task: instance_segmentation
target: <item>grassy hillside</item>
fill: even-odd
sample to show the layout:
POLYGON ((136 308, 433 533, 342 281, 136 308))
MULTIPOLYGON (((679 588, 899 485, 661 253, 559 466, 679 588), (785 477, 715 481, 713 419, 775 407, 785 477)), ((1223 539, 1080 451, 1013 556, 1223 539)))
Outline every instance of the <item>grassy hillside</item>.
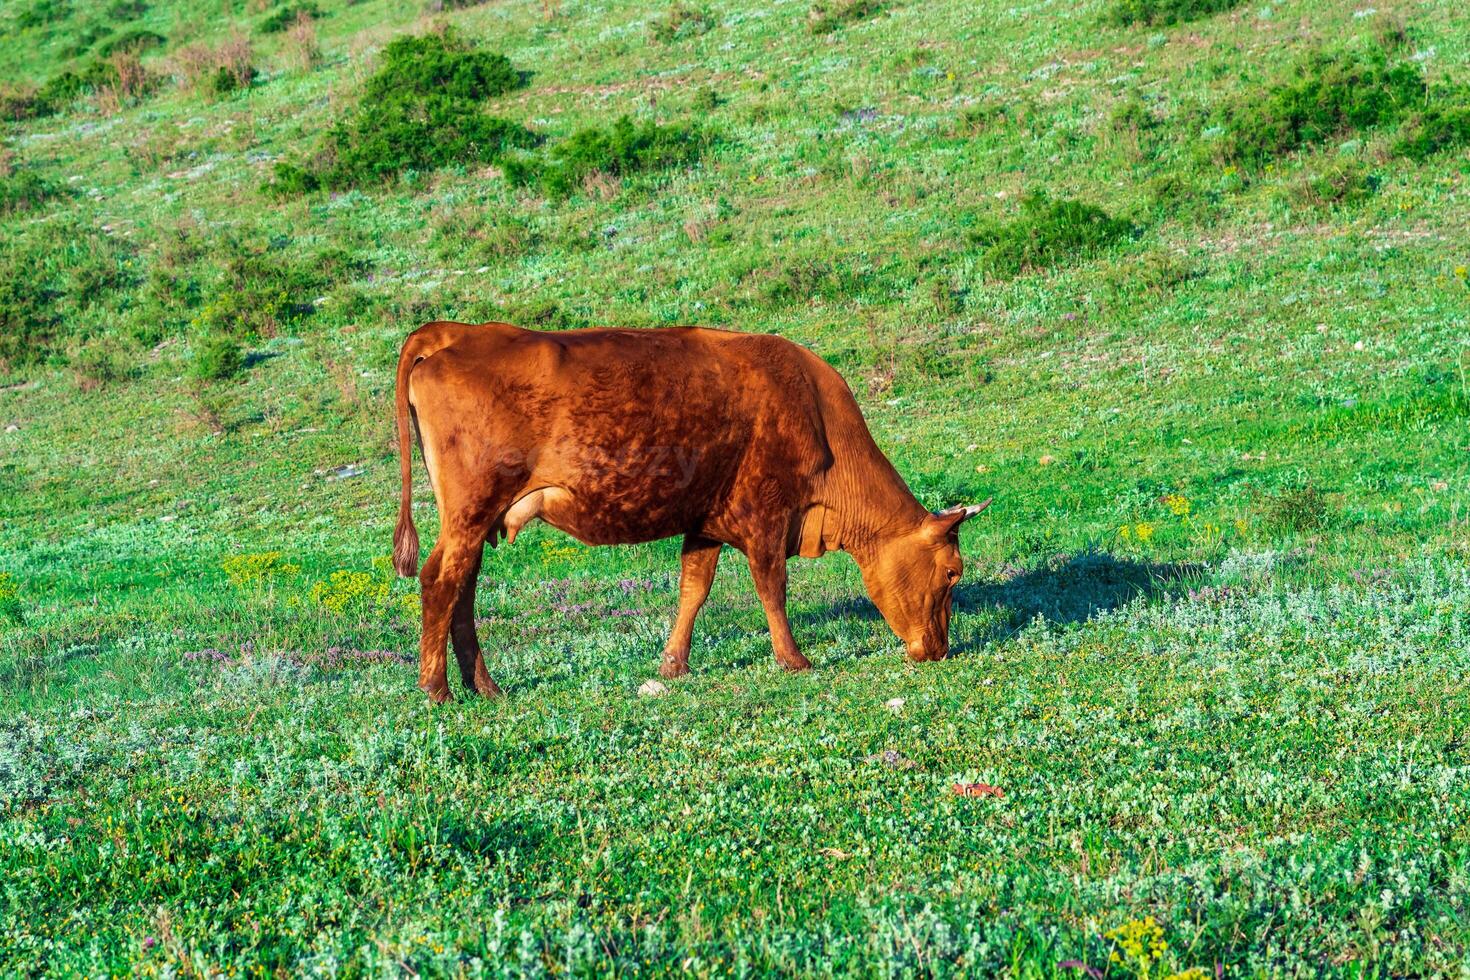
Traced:
MULTIPOLYGON (((1470 960, 1470 532, 1467 528, 1470 396, 1470 11, 1462 4, 1131 0, 1015 6, 993 0, 628 4, 355 2, 15 0, 0 13, 0 973, 835 974, 921 975, 1460 975, 1470 960), (389 409, 397 344, 430 318, 507 319, 529 326, 702 324, 783 333, 843 371, 883 446, 927 505, 997 499, 968 529, 950 661, 908 665, 845 555, 792 564, 792 623, 815 671, 780 674, 742 558, 727 549, 685 679, 644 698, 674 606, 677 544, 589 550, 538 524, 485 561, 478 608, 488 665, 508 697, 429 708, 415 687, 416 585, 387 571, 397 478, 389 409), (1003 796, 957 797, 955 781, 985 781, 1003 796)), ((432 539, 433 504, 418 466, 420 531, 432 539)))

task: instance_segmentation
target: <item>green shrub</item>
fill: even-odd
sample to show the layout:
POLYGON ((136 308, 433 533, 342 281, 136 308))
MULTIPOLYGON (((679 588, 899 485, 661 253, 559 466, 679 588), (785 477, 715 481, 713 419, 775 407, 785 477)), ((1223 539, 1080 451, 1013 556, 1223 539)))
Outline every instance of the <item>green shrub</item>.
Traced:
POLYGON ((1011 276, 1038 269, 1054 267, 1090 257, 1135 235, 1137 229, 1127 220, 1112 217, 1098 207, 1074 200, 1052 200, 1043 194, 1032 194, 1023 199, 1021 216, 1012 221, 988 226, 974 233, 974 240, 985 248, 983 260, 988 270, 996 275, 1011 276))
POLYGON ((399 37, 384 48, 379 68, 364 86, 364 99, 368 102, 394 101, 412 97, 432 97, 477 101, 501 95, 524 84, 524 80, 503 55, 475 49, 451 30, 441 34, 399 37))
POLYGON ((15 24, 18 29, 25 30, 49 25, 65 19, 71 15, 71 4, 66 0, 36 0, 16 15, 15 24))
POLYGON ((538 156, 506 160, 506 176, 516 184, 537 184, 549 195, 563 197, 575 192, 589 176, 598 173, 618 178, 688 165, 694 161, 708 145, 709 139, 701 130, 690 124, 660 125, 650 120, 637 125, 626 115, 607 128, 592 127, 580 130, 538 156))
POLYGON ((96 54, 100 58, 106 58, 117 52, 127 52, 135 54, 162 47, 167 43, 163 36, 154 32, 142 29, 135 29, 117 35, 99 47, 96 54))
POLYGON ((207 335, 198 342, 192 367, 192 374, 197 378, 204 380, 223 380, 237 375, 245 365, 242 345, 231 337, 219 335, 207 335))
POLYGON ((288 162, 276 164, 275 178, 262 189, 269 195, 282 197, 323 188, 336 189, 382 184, 407 171, 427 171, 457 164, 498 160, 508 149, 534 147, 539 138, 519 124, 485 114, 477 102, 524 84, 524 79, 503 56, 472 49, 451 32, 396 39, 385 48, 380 68, 366 83, 358 110, 331 130, 317 159, 306 165, 288 162))
POLYGON ((212 95, 219 97, 227 96, 250 87, 259 73, 253 66, 246 66, 242 72, 221 64, 209 78, 207 89, 212 95))
MULTIPOLYGON (((156 87, 157 79, 142 70, 135 58, 126 60, 133 66, 133 73, 125 80, 119 71, 117 58, 108 59, 96 58, 80 72, 64 71, 52 77, 34 94, 36 116, 44 116, 63 112, 84 96, 105 88, 128 91, 135 95, 145 93, 156 87)), ((126 55, 134 53, 124 49, 112 53, 126 55)))
POLYGON ((870 18, 881 12, 883 8, 882 0, 850 0, 846 2, 833 4, 824 0, 820 0, 809 9, 808 24, 811 34, 820 35, 831 33, 846 25, 870 18))
POLYGON ((32 210, 41 206, 44 202, 58 193, 56 186, 31 170, 16 170, 8 175, 0 178, 0 215, 9 215, 32 210))
POLYGON ((1323 528, 1328 520, 1326 499, 1320 490, 1310 483, 1301 487, 1283 489, 1274 494, 1261 495, 1258 500, 1262 521, 1269 534, 1276 535, 1305 533, 1323 528))
POLYGON ((1443 101, 1451 104, 1435 104, 1422 111, 1412 114, 1405 122, 1393 147, 1393 154, 1420 162, 1441 151, 1470 144, 1470 105, 1465 101, 1470 98, 1470 93, 1461 91, 1453 97, 1446 97, 1443 101))
POLYGON ((270 196, 281 198, 298 196, 318 190, 322 184, 315 173, 301 166, 281 160, 274 165, 274 179, 264 186, 263 191, 270 196))
POLYGON ((661 43, 669 43, 689 37, 705 34, 715 26, 715 19, 706 8, 691 5, 680 0, 674 0, 664 14, 649 20, 649 33, 651 38, 661 43))
POLYGON ((0 252, 0 370, 9 370, 42 362, 49 354, 61 320, 54 301, 57 295, 45 275, 38 274, 39 256, 7 249, 0 252))
POLYGON ((1168 26, 1208 17, 1231 10, 1240 5, 1243 0, 1118 0, 1104 17, 1106 21, 1117 26, 1168 26))
POLYGON ((1382 180, 1357 159, 1335 157, 1316 167, 1309 169, 1290 185, 1286 191, 1288 202, 1296 206, 1318 207, 1352 206, 1373 197, 1382 180))
POLYGON ((104 336, 70 349, 67 354, 68 365, 84 391, 121 380, 136 377, 138 373, 138 367, 130 353, 116 337, 104 336))
POLYGON ((707 113, 713 111, 726 102, 712 87, 704 86, 697 90, 692 101, 692 107, 695 111, 707 113))
POLYGON ((1275 157, 1333 137, 1342 137, 1369 127, 1395 122, 1425 102, 1425 86, 1420 70, 1405 64, 1390 66, 1380 52, 1365 56, 1342 52, 1329 54, 1316 53, 1298 64, 1288 78, 1272 85, 1264 92, 1248 92, 1224 107, 1218 119, 1223 131, 1213 146, 1215 155, 1220 162, 1263 163, 1275 157))
POLYGON ((273 11, 260 21, 257 27, 257 32, 263 34, 283 33, 296 24, 299 18, 303 15, 313 20, 322 18, 323 13, 316 3, 306 0, 306 2, 287 4, 273 11))
POLYGON ((296 262, 291 261, 278 245, 262 247, 233 244, 228 246, 222 260, 223 271, 210 292, 210 297, 195 316, 194 326, 205 335, 229 337, 246 343, 276 335, 283 328, 311 315, 315 310, 314 299, 332 285, 334 275, 345 274, 340 262, 331 256, 296 262))
POLYGON ((493 161, 510 148, 534 146, 536 137, 519 124, 487 115, 465 100, 433 96, 394 100, 375 111, 366 110, 332 132, 330 143, 336 162, 320 176, 320 184, 333 189, 383 183, 408 170, 427 171, 457 163, 493 161))

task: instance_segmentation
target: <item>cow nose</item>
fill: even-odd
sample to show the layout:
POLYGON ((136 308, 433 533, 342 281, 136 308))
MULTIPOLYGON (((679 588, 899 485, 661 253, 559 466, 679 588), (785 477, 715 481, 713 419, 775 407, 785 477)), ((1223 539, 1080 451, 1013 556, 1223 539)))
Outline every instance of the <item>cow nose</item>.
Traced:
POLYGON ((907 643, 907 653, 910 660, 918 662, 929 662, 943 660, 947 655, 947 643, 935 643, 923 638, 907 643))

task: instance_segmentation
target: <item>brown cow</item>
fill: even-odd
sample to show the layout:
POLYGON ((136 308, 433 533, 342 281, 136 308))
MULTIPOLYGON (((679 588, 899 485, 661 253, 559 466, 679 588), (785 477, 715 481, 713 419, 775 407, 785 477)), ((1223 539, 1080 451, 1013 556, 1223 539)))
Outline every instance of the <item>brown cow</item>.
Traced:
POLYGON ((709 591, 723 543, 744 552, 767 617, 776 661, 791 671, 810 667, 792 637, 785 610, 788 558, 841 549, 854 556, 875 605, 916 661, 946 657, 952 590, 962 571, 957 528, 989 503, 932 514, 920 505, 872 439, 849 388, 836 371, 808 350, 779 337, 697 328, 528 331, 507 324, 435 322, 419 328, 405 341, 398 364, 396 402, 402 489, 393 560, 400 575, 414 575, 420 547, 411 512, 410 417, 415 423, 441 518, 441 534, 423 567, 420 686, 435 702, 447 701, 446 638, 451 639, 465 686, 487 697, 500 693, 484 667, 473 620, 476 579, 486 541, 510 540, 535 517, 589 544, 635 543, 683 535, 679 605, 660 671, 665 678, 685 675, 694 620, 709 591))

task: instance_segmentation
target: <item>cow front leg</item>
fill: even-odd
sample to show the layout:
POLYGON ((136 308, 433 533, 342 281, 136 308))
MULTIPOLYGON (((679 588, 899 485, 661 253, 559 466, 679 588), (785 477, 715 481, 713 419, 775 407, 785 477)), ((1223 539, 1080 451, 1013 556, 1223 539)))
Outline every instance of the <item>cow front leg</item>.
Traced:
POLYGON ((451 620, 451 640, 465 688, 487 698, 499 696, 502 692, 487 673, 473 618, 477 580, 483 557, 483 544, 476 550, 473 564, 461 589, 451 620))
POLYGON ((798 650, 787 619, 786 608, 787 564, 785 554, 771 549, 752 549, 747 555, 756 589, 765 611, 776 661, 783 668, 790 671, 802 671, 810 668, 811 664, 798 650))
POLYGON ((434 546, 420 573, 422 616, 419 686, 434 703, 444 703, 451 698, 447 680, 446 648, 451 622, 466 579, 474 566, 479 544, 472 545, 466 540, 445 535, 434 546))
POLYGON ((722 545, 718 542, 688 534, 684 539, 681 555, 681 570, 679 588, 679 604, 675 622, 663 652, 660 673, 664 678, 674 678, 686 675, 694 622, 710 591, 722 545))

